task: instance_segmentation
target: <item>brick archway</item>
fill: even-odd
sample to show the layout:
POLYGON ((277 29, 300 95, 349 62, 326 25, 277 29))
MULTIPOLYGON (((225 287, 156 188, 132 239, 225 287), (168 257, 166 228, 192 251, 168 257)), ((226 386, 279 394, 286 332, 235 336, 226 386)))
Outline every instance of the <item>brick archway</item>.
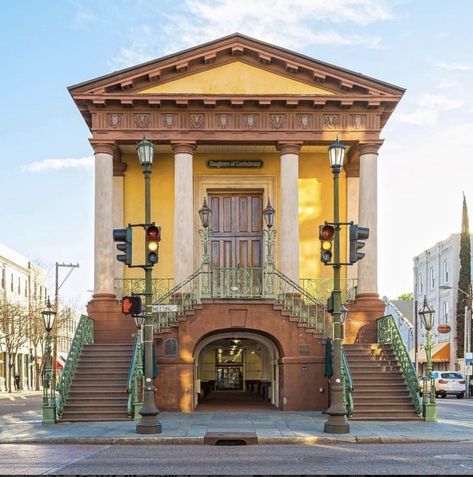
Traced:
POLYGON ((328 406, 328 390, 327 381, 324 375, 324 338, 275 306, 271 301, 254 301, 210 300, 204 302, 200 309, 196 309, 162 335, 157 347, 159 370, 157 400, 158 406, 161 410, 191 412, 194 408, 194 384, 195 358, 198 345, 205 339, 219 333, 253 333, 271 340, 278 352, 279 388, 279 408, 283 410, 325 410, 328 406), (177 340, 179 350, 176 356, 168 356, 165 352, 165 342, 170 339, 177 340))
MULTIPOLYGON (((256 331, 248 330, 230 330, 222 332, 215 332, 201 339, 196 345, 194 355, 194 382, 197 377, 197 370, 201 354, 207 345, 222 339, 238 337, 240 339, 249 339, 263 344, 269 353, 268 357, 269 373, 271 384, 271 402, 275 407, 279 407, 280 399, 279 383, 280 377, 279 367, 280 363, 280 354, 277 346, 273 339, 256 331)), ((197 404, 197 393, 194 393, 194 408, 197 404)))

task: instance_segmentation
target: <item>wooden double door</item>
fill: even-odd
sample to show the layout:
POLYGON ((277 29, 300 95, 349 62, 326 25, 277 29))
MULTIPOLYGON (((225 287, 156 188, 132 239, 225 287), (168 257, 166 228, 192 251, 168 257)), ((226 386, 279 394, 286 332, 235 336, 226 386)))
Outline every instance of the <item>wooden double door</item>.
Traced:
POLYGON ((225 268, 230 267, 262 267, 263 263, 263 195, 262 191, 210 192, 208 193, 209 205, 212 210, 210 244, 210 251, 211 267, 225 268))

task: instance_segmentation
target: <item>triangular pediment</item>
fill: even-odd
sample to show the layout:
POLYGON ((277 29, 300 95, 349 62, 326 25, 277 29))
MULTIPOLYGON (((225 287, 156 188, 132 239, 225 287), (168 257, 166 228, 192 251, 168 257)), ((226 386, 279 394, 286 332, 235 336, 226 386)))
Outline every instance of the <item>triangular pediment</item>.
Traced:
POLYGON ((262 68, 239 61, 234 61, 229 63, 175 79, 175 80, 157 84, 149 88, 142 89, 138 94, 180 94, 205 95, 299 95, 333 95, 334 93, 327 89, 272 72, 262 68))
POLYGON ((266 95, 276 94, 295 95, 329 95, 389 96, 400 98, 404 92, 402 88, 332 65, 305 56, 237 33, 202 45, 140 65, 73 86, 68 89, 74 97, 85 94, 117 94, 123 92, 127 94, 221 94, 266 95), (204 79, 208 84, 204 85, 204 79))

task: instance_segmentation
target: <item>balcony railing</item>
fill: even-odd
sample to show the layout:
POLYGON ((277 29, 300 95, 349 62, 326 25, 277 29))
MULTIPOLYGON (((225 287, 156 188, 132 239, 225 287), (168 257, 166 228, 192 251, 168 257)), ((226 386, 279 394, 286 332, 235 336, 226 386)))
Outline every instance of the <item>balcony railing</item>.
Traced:
MULTIPOLYGON (((326 303, 333 289, 333 278, 302 278, 300 281, 300 286, 311 295, 320 301, 326 303)), ((341 279, 342 301, 344 303, 354 303, 356 295, 357 279, 341 279)))
MULTIPOLYGON (((122 279, 115 279, 114 286, 116 296, 120 301, 125 296, 130 296, 133 294, 144 293, 145 289, 145 282, 144 278, 126 278, 122 279)), ((152 280, 153 302, 173 288, 174 282, 174 278, 156 278, 152 280)))

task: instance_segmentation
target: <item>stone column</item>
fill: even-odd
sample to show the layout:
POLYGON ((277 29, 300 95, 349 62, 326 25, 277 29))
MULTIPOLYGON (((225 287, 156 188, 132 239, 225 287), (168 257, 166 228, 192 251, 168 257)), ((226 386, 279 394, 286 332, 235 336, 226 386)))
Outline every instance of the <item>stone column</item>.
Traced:
MULTIPOLYGON (((359 221, 358 217, 359 213, 359 177, 352 176, 347 170, 347 221, 353 221, 356 225, 359 221)), ((357 279, 358 275, 358 264, 356 263, 353 265, 347 267, 347 278, 350 280, 357 279)), ((349 240, 347 240, 347 257, 349 253, 349 240)))
POLYGON ((115 296, 113 279, 114 273, 113 236, 112 238, 113 222, 113 156, 115 148, 114 144, 94 144, 95 156, 95 229, 94 252, 94 296, 101 295, 108 295, 115 296))
POLYGON ((277 147, 280 154, 280 196, 279 207, 280 209, 278 242, 279 248, 279 269, 299 285, 299 241, 298 190, 299 166, 299 154, 302 143, 298 142, 291 143, 279 143, 277 147))
POLYGON ((194 235, 193 231, 194 221, 193 190, 193 154, 196 144, 187 142, 189 143, 173 143, 172 145, 175 156, 174 192, 174 283, 177 285, 193 273, 194 259, 194 235))
MULTIPOLYGON (((360 175, 358 192, 359 196, 359 206, 357 223, 361 226, 369 227, 370 235, 362 251, 366 254, 364 258, 357 262, 358 270, 358 282, 356 302, 348 306, 349 312, 348 318, 345 324, 345 343, 372 343, 377 341, 376 332, 376 320, 384 315, 384 302, 378 297, 377 278, 377 178, 377 166, 378 150, 382 142, 378 141, 373 143, 359 144, 360 175)), ((356 180, 349 181, 348 188, 349 201, 356 202, 356 180)), ((355 213, 350 206, 349 220, 356 220, 350 213, 355 213)))
POLYGON ((91 141, 95 154, 95 229, 94 252, 94 292, 92 300, 87 304, 87 313, 94 321, 94 343, 118 343, 133 342, 132 334, 136 329, 131 320, 125 318, 121 312, 121 305, 117 302, 114 289, 115 251, 112 232, 114 227, 114 208, 117 213, 114 203, 114 179, 113 175, 114 163, 113 159, 116 152, 116 146, 112 143, 107 143, 95 141, 91 141))
POLYGON ((365 257, 358 262, 358 287, 357 294, 362 295, 366 297, 370 296, 374 298, 378 297, 378 261, 377 257, 378 253, 377 244, 377 166, 379 143, 367 143, 359 145, 360 155, 359 208, 359 225, 368 227, 370 230, 370 235, 363 250, 365 257))
MULTIPOLYGON (((126 164, 122 162, 114 162, 113 167, 113 228, 124 228, 124 173, 126 169, 126 164)), ((114 255, 114 279, 124 279, 124 270, 125 268, 122 263, 116 260, 114 255)))

